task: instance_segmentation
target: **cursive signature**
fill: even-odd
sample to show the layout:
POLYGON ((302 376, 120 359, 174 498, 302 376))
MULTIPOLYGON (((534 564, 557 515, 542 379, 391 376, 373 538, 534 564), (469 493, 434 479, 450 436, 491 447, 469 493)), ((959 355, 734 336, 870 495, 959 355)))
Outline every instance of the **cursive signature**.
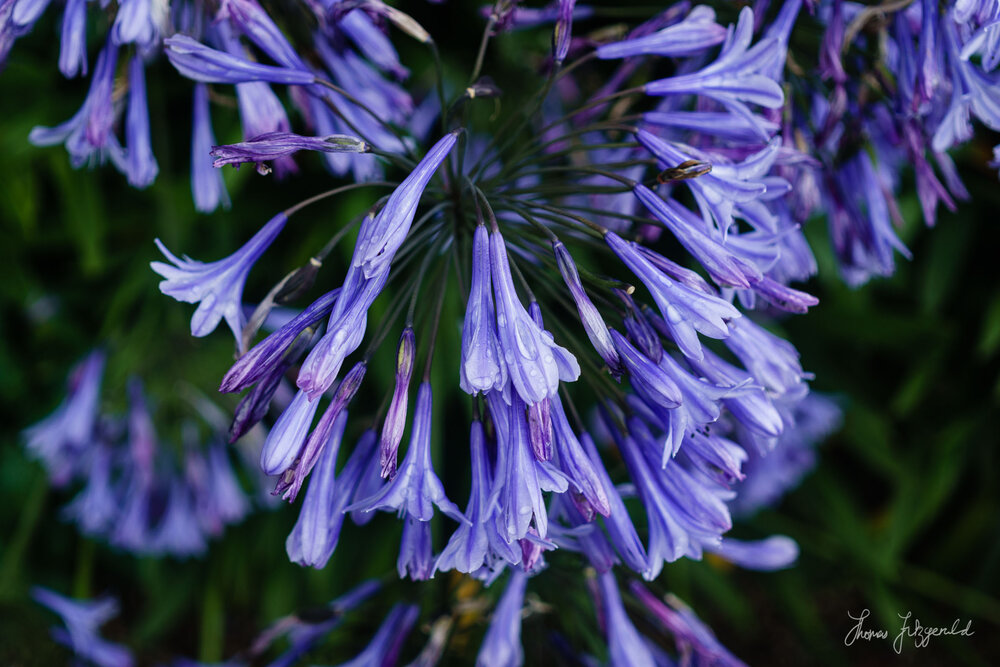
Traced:
MULTIPOLYGON (((901 655, 905 639, 912 639, 915 648, 923 648, 928 645, 932 637, 957 635, 969 637, 974 635, 971 618, 963 627, 960 619, 955 619, 951 626, 925 626, 908 611, 905 615, 897 614, 902 621, 902 625, 892 644, 893 650, 901 655)), ((848 617, 856 622, 847 633, 844 638, 844 646, 850 646, 859 640, 868 641, 875 639, 884 640, 889 638, 889 631, 881 628, 875 629, 865 627, 865 622, 871 614, 870 610, 866 608, 857 615, 847 612, 848 617)))
POLYGON ((888 639, 888 631, 883 629, 875 630, 863 628, 864 622, 870 615, 870 610, 866 608, 857 616, 853 616, 848 610, 847 614, 853 620, 857 621, 856 625, 850 629, 844 639, 845 646, 851 646, 859 639, 867 641, 874 639, 888 639))
POLYGON ((893 648, 898 655, 902 652, 903 642, 904 637, 913 638, 915 648, 922 648, 927 646, 931 637, 938 636, 960 635, 968 637, 974 635, 971 618, 964 627, 960 628, 961 619, 955 619, 950 628, 946 626, 922 626, 919 620, 914 617, 912 627, 910 623, 912 612, 907 611, 906 615, 897 614, 902 620, 902 626, 893 643, 893 648))

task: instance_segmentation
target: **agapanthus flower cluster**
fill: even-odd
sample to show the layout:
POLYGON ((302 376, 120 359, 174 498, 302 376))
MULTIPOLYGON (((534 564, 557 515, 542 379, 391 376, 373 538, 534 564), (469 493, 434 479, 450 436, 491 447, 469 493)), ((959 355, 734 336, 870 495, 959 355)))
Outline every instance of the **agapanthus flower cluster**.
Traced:
MULTIPOLYGON (((609 38, 592 7, 560 0, 541 10, 502 0, 484 9, 485 30, 467 84, 450 97, 433 28, 380 1, 309 1, 288 10, 309 30, 283 30, 255 0, 160 5, 136 0, 120 4, 94 66, 90 91, 78 115, 57 128, 35 128, 36 144, 64 143, 76 165, 109 159, 140 188, 156 177, 145 99, 144 69, 158 51, 193 86, 192 187, 199 211, 230 203, 218 169, 250 162, 263 176, 292 174, 298 151, 319 151, 330 174, 350 181, 277 213, 233 255, 208 263, 177 256, 157 241, 168 262, 153 262, 163 293, 197 306, 190 325, 194 336, 208 336, 224 319, 235 338, 237 360, 221 382, 221 392, 243 393, 229 432, 233 442, 261 422, 269 427, 258 462, 284 500, 302 497, 299 518, 285 545, 292 561, 321 569, 331 560, 346 517, 363 526, 380 510, 397 514, 401 529, 397 574, 420 581, 454 569, 489 584, 506 575, 505 587, 479 653, 479 665, 521 664, 520 626, 526 588, 555 551, 575 553, 597 573, 593 586, 612 664, 664 664, 662 648, 640 636, 625 611, 613 567, 653 581, 669 563, 710 553, 743 567, 772 571, 794 562, 798 547, 783 535, 742 542, 727 537, 734 515, 775 501, 811 464, 810 447, 837 422, 834 404, 809 392, 810 375, 772 324, 819 303, 800 286, 818 270, 801 225, 824 211, 844 278, 853 285, 894 271, 895 253, 908 254, 893 228, 900 220, 893 193, 912 164, 925 218, 967 196, 947 152, 972 137, 971 119, 1000 129, 996 3, 906 3, 875 9, 843 1, 760 0, 747 8, 674 3, 624 34, 609 38), (247 308, 243 292, 247 277, 291 219, 307 218, 310 203, 356 189, 371 193, 369 211, 337 222, 331 241, 247 308), (504 91, 489 76, 489 43, 514 30, 551 30, 553 51, 542 58, 535 81, 504 91), (211 91, 234 89, 245 141, 216 146, 210 119, 211 91), (433 90, 413 87, 390 39, 400 34, 427 46, 435 65, 433 90), (468 462, 466 510, 434 466, 444 458, 468 462), (818 52, 792 50, 794 29, 802 22, 825 27, 818 52), (288 322, 265 337, 257 336, 262 320, 278 304, 303 306, 288 322), (394 378, 368 372, 376 354, 394 358, 394 378), (325 263, 334 245, 354 242, 349 263, 325 263), (467 442, 440 437, 466 415, 467 442), (476 111, 498 99, 514 107, 489 117, 476 111), (638 514, 626 509, 623 486, 638 496, 638 514), (304 121, 293 133, 286 101, 304 121), (115 133, 123 108, 125 144, 115 133)), ((635 580, 629 590, 676 640, 680 656, 738 664, 689 609, 664 602, 635 580)), ((61 66, 68 76, 86 71, 81 2, 65 5, 61 66)), ((361 664, 387 664, 396 658, 395 638, 414 623, 414 608, 395 607, 361 664)), ((35 21, 45 4, 19 0, 0 5, 0 54, 35 21)), ((133 445, 129 497, 149 498, 150 447, 133 445)), ((54 471, 79 448, 75 437, 31 446, 54 471)), ((164 526, 171 512, 182 485, 168 482, 164 526)), ((101 454, 90 454, 91 481, 104 479, 101 454)), ((68 405, 59 414, 74 425, 81 410, 68 405)))
POLYGON ((180 456, 159 441, 141 382, 133 377, 128 386, 129 413, 124 417, 102 410, 100 401, 105 352, 96 350, 83 360, 71 374, 66 398, 52 415, 24 431, 27 452, 46 466, 52 485, 67 486, 78 479, 83 486, 61 512, 64 519, 76 524, 82 534, 107 541, 116 548, 139 555, 166 555, 182 558, 204 554, 209 540, 220 536, 227 525, 240 522, 250 510, 250 500, 244 492, 222 440, 217 438, 204 447, 197 438, 195 426, 190 423, 180 456))

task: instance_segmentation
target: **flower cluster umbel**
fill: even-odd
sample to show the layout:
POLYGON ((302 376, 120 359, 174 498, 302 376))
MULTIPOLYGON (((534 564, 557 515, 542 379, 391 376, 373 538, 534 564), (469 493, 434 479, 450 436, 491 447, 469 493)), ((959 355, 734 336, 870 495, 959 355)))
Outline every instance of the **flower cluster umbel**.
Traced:
MULTIPOLYGON (((65 144, 75 165, 108 158, 139 187, 155 178, 145 100, 144 64, 158 49, 193 86, 192 186, 201 212, 229 202, 217 168, 248 162, 277 177, 296 171, 296 151, 318 151, 330 173, 353 181, 278 213, 233 255, 209 264, 175 256, 159 243, 169 263, 153 262, 164 293, 198 306, 191 323, 194 336, 208 335, 225 319, 236 339, 238 359, 220 383, 222 392, 244 392, 229 433, 234 440, 261 422, 270 424, 259 463, 288 501, 305 491, 298 522, 286 541, 289 557, 306 566, 325 567, 336 547, 346 513, 363 525, 377 509, 396 513, 403 522, 398 574, 420 580, 451 569, 490 582, 512 570, 479 656, 480 664, 520 664, 520 614, 528 578, 544 568, 546 551, 576 551, 597 573, 596 593, 614 664, 659 664, 661 655, 630 625, 612 569, 619 564, 651 581, 671 561, 710 552, 747 568, 776 569, 794 562, 798 548, 783 536, 745 543, 725 537, 734 515, 775 500, 809 465, 808 447, 836 424, 837 410, 810 392, 796 349, 766 326, 778 314, 807 312, 818 300, 795 286, 817 271, 801 226, 815 212, 825 210, 843 276, 851 285, 894 271, 894 252, 908 253, 893 229, 900 172, 912 163, 925 219, 933 225, 936 207, 967 196, 947 152, 972 137, 971 117, 999 129, 1000 3, 902 3, 879 14, 842 0, 757 2, 723 20, 708 6, 677 3, 609 42, 592 8, 561 0, 539 11, 501 0, 485 10, 486 28, 466 88, 449 100, 434 35, 400 10, 376 0, 303 2, 310 29, 293 42, 255 0, 175 4, 167 16, 146 0, 121 4, 94 68, 90 92, 79 113, 58 128, 35 128, 33 142, 65 144), (247 275, 292 217, 314 201, 360 188, 389 190, 364 215, 342 222, 330 243, 274 287, 249 316, 242 296, 247 275), (482 99, 505 95, 484 73, 491 38, 552 24, 553 49, 518 111, 484 123, 471 110, 482 99), (434 469, 435 456, 465 460, 464 448, 435 437, 434 393, 452 413, 471 402, 468 445, 470 497, 463 513, 434 469), (261 322, 275 304, 292 302, 313 286, 332 246, 354 237, 352 256, 322 294, 274 332, 254 343, 261 322), (427 45, 437 65, 438 85, 417 104, 389 35, 395 30, 427 45), (245 141, 214 147, 208 86, 234 86, 245 141), (817 54, 789 54, 791 35, 804 20, 826 28, 817 54), (117 58, 130 53, 124 149, 117 138, 117 58), (368 378, 369 361, 397 333, 395 378, 368 378), (449 299, 462 310, 460 355, 441 355, 451 324, 441 319, 449 299), (639 531, 623 501, 620 482, 630 482, 645 516, 639 531), (430 523, 439 512, 452 521, 452 535, 436 550, 430 523), (294 134, 278 89, 299 110, 309 134, 294 134), (361 389, 386 397, 376 413, 351 403, 361 389), (452 376, 451 386, 433 386, 432 368, 452 376), (385 317, 368 322, 377 301, 385 317), (409 421, 409 445, 398 456, 409 421)), ((680 651, 723 662, 735 661, 688 609, 661 601, 636 581, 631 591, 677 640, 680 651)), ((60 65, 68 77, 86 71, 81 2, 66 4, 60 65)), ((0 54, 36 20, 45 2, 0 2, 0 54)), ((383 626, 407 625, 411 612, 401 606, 383 626)))

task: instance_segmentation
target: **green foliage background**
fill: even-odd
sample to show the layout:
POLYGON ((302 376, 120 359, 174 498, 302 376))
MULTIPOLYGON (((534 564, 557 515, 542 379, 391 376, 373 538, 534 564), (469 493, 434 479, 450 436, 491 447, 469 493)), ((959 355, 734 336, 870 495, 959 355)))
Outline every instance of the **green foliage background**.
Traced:
MULTIPOLYGON (((25 139, 32 126, 59 124, 73 113, 86 93, 86 82, 62 80, 54 65, 55 22, 50 19, 17 45, 0 82, 0 477, 0 664, 58 665, 67 655, 46 636, 52 617, 29 601, 27 588, 35 583, 83 597, 108 592, 122 597, 124 613, 107 628, 107 636, 132 646, 147 664, 179 654, 217 661, 247 647, 257 633, 278 616, 325 602, 363 578, 393 571, 400 528, 392 517, 381 517, 363 531, 348 525, 330 567, 317 573, 287 563, 283 541, 296 516, 291 508, 259 512, 215 542, 204 560, 181 562, 131 557, 80 536, 58 516, 69 494, 49 489, 41 467, 24 459, 18 432, 47 414, 61 401, 66 370, 96 344, 111 354, 103 392, 108 409, 124 410, 124 384, 132 373, 143 378, 157 403, 157 427, 164 440, 177 442, 181 422, 191 414, 187 387, 211 395, 232 356, 228 331, 195 341, 187 330, 191 308, 161 296, 148 262, 158 257, 152 239, 208 260, 228 254, 274 213, 330 185, 315 156, 304 157, 302 176, 280 183, 247 170, 225 172, 234 208, 208 216, 194 213, 188 184, 189 87, 161 62, 150 71, 150 106, 161 175, 147 192, 132 191, 112 169, 72 170, 62 148, 35 149, 25 139)), ((667 568, 661 583, 694 607, 735 654, 752 664, 1000 664, 1000 518, 997 482, 1000 435, 1000 183, 985 165, 993 138, 986 137, 958 158, 973 200, 942 216, 936 229, 923 229, 915 196, 901 200, 908 226, 900 234, 916 255, 911 263, 900 258, 897 276, 852 291, 839 282, 821 219, 806 229, 821 262, 820 277, 807 287, 822 300, 808 315, 787 319, 782 326, 815 376, 814 389, 837 395, 845 409, 844 428, 821 447, 819 468, 779 506, 738 527, 735 535, 789 534, 799 541, 803 552, 798 568, 774 574, 745 573, 714 563, 681 562, 667 568), (887 641, 844 647, 850 612, 871 608, 873 627, 899 628, 897 614, 911 611, 927 626, 972 618, 974 638, 932 639, 929 647, 895 656, 887 641)), ((561 573, 558 555, 550 572, 532 584, 532 597, 549 605, 526 618, 523 635, 530 664, 561 664, 547 633, 558 627, 575 647, 600 654, 590 600, 568 555, 561 573)), ((266 260, 268 270, 252 273, 247 294, 263 294, 273 281, 302 262, 344 222, 372 201, 363 193, 322 203, 290 225, 266 260)), ((332 664, 363 647, 394 595, 442 610, 456 596, 480 596, 449 576, 423 588, 402 583, 339 630, 312 658, 332 664)), ((477 648, 488 617, 482 612, 465 615, 455 632, 448 664, 465 664, 477 648)), ((478 40, 468 6, 454 14, 418 16, 428 25, 447 20, 458 43, 478 40)), ((234 114, 214 113, 219 142, 239 140, 234 114)), ((516 62, 525 44, 510 40, 495 48, 516 62)), ((406 649, 415 652, 427 636, 418 630, 406 649)), ((437 424, 450 413, 442 391, 437 424)), ((454 479, 461 466, 441 464, 454 479)))

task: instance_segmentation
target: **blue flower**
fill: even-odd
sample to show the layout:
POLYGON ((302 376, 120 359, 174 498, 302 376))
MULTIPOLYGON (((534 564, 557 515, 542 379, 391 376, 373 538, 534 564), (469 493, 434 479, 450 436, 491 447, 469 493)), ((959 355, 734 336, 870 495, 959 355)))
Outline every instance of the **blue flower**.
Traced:
POLYGON ((291 402, 285 409, 269 432, 260 454, 260 464, 263 471, 269 475, 278 475, 290 468, 301 451, 319 404, 318 400, 310 401, 308 395, 300 389, 291 402))
POLYGON ((780 57, 780 44, 776 38, 765 38, 751 48, 750 44, 753 35, 754 13, 749 7, 745 7, 740 13, 737 25, 728 32, 721 53, 713 63, 694 73, 681 74, 647 83, 644 88, 647 94, 658 96, 684 94, 701 95, 717 101, 734 112, 749 115, 744 103, 750 103, 769 108, 779 108, 785 99, 779 84, 763 72, 770 69, 775 59, 780 57))
POLYGON ((160 35, 154 11, 153 0, 121 0, 111 30, 111 38, 119 45, 134 43, 145 49, 151 47, 160 35))
POLYGON ((120 510, 119 499, 112 484, 111 476, 112 456, 111 446, 97 444, 91 452, 87 483, 83 490, 62 511, 63 517, 77 523, 81 532, 88 535, 101 535, 112 525, 120 510))
POLYGON ((678 650, 683 655, 689 655, 700 664, 709 664, 721 667, 746 667, 744 663, 731 654, 717 639, 708 627, 704 625, 692 611, 671 595, 671 606, 667 606, 638 582, 633 582, 630 588, 652 615, 674 635, 678 650))
POLYGON ((489 503, 500 501, 496 518, 496 526, 501 536, 509 543, 522 538, 526 535, 533 519, 539 536, 545 538, 547 530, 547 515, 542 493, 543 478, 538 477, 541 469, 531 451, 525 414, 526 407, 519 397, 514 395, 509 406, 493 392, 487 396, 492 419, 497 432, 497 476, 489 503))
POLYGON ((98 627, 118 614, 118 602, 111 598, 103 598, 90 601, 79 601, 64 597, 44 588, 35 586, 31 590, 31 595, 35 600, 60 616, 66 627, 65 632, 60 628, 53 628, 52 633, 54 639, 70 648, 76 655, 101 667, 131 667, 133 660, 131 653, 125 646, 109 642, 101 638, 98 633, 98 627))
POLYGON ((435 561, 434 571, 456 570, 460 572, 470 574, 498 559, 514 564, 520 563, 520 552, 499 535, 494 519, 496 507, 490 504, 490 492, 493 482, 482 423, 477 420, 472 423, 470 441, 472 475, 470 496, 465 514, 469 521, 460 525, 451 536, 445 548, 435 561))
POLYGON ((600 593, 600 602, 599 607, 603 613, 604 621, 601 625, 604 627, 610 655, 610 664, 614 667, 653 667, 657 664, 644 639, 627 616, 613 572, 608 571, 597 576, 597 580, 600 593))
POLYGON ((476 667, 518 667, 524 663, 524 655, 521 643, 521 611, 523 606, 528 576, 515 568, 511 573, 505 590, 493 614, 489 628, 482 642, 476 661, 476 667))
POLYGON ((332 135, 321 137, 305 137, 287 132, 270 132, 258 135, 245 142, 212 147, 210 155, 215 158, 213 165, 218 168, 228 164, 237 165, 248 162, 255 162, 259 173, 267 173, 271 170, 261 163, 290 155, 301 150, 310 150, 324 152, 363 153, 371 149, 364 141, 348 135, 332 135))
POLYGON ((114 78, 118 55, 118 47, 110 39, 98 55, 88 94, 82 106, 72 118, 60 125, 52 128, 36 126, 29 135, 29 141, 39 147, 64 143, 70 155, 72 165, 76 168, 88 163, 103 162, 111 152, 121 153, 122 149, 112 132, 116 114, 113 102, 114 78))
POLYGON ((419 616, 419 607, 415 605, 396 604, 392 609, 364 651, 352 660, 343 663, 338 667, 378 667, 395 664, 401 647, 419 616))
POLYGON ((59 62, 59 68, 62 74, 68 78, 74 77, 78 74, 87 75, 86 26, 86 6, 87 0, 67 0, 62 23, 59 62))
POLYGON ((412 327, 406 326, 400 337, 396 359, 396 368, 395 387, 389 408, 382 428, 379 447, 379 464, 381 476, 385 478, 393 478, 396 472, 398 448, 405 429, 408 399, 408 389, 412 374, 416 354, 415 343, 415 335, 412 327))
POLYGON ((203 213, 210 213, 220 205, 224 208, 230 207, 230 201, 220 172, 214 169, 210 151, 216 140, 212 129, 207 86, 201 82, 194 85, 193 122, 191 149, 191 180, 192 192, 196 210, 203 213))
POLYGON ((181 479, 174 479, 169 483, 166 509, 151 539, 151 547, 154 553, 159 552, 183 558, 204 553, 207 547, 205 536, 200 527, 195 512, 194 500, 187 485, 181 479))
POLYGON ((338 416, 315 468, 296 523, 286 542, 286 549, 291 560, 302 565, 307 565, 320 569, 326 565, 336 546, 343 519, 343 512, 338 510, 338 497, 347 495, 342 487, 344 483, 335 479, 336 461, 347 420, 347 412, 343 411, 338 416))
POLYGON ((312 84, 316 78, 311 72, 285 67, 278 67, 254 63, 239 57, 208 47, 185 35, 177 34, 164 40, 166 54, 171 63, 181 74, 190 79, 206 83, 240 83, 258 81, 294 85, 303 85, 312 84))
POLYGON ((371 278, 380 273, 390 263, 409 232, 421 196, 428 183, 456 143, 459 132, 455 131, 446 135, 431 148, 413 171, 396 189, 372 223, 364 228, 365 234, 360 236, 352 260, 352 265, 362 267, 366 278, 371 278))
POLYGON ((579 377, 580 369, 575 357, 565 349, 555 344, 551 336, 538 326, 521 304, 515 291, 504 240, 498 228, 489 235, 491 272, 496 301, 496 319, 502 358, 514 388, 523 401, 529 406, 538 403, 556 393, 560 381, 573 382, 579 377))
POLYGON ((618 377, 622 374, 621 361, 613 343, 606 323, 584 289, 575 264, 564 244, 558 240, 552 240, 552 246, 560 272, 574 302, 588 338, 595 349, 607 365, 613 376, 618 377))
POLYGON ((556 452, 555 465, 568 479, 581 499, 574 499, 577 507, 586 506, 588 521, 595 512, 606 517, 611 513, 611 506, 601 476, 595 468, 604 466, 599 461, 593 461, 587 454, 572 429, 563 409, 562 402, 558 396, 550 398, 556 452))
POLYGON ((300 449, 293 464, 283 471, 282 476, 275 489, 275 493, 283 493, 283 498, 293 501, 329 439, 334 427, 335 420, 343 412, 358 390, 367 370, 367 363, 361 360, 343 378, 319 421, 300 449))
POLYGON ((367 512, 375 510, 398 511, 401 516, 404 512, 420 521, 428 521, 433 517, 435 504, 443 513, 464 524, 468 522, 454 503, 447 499, 442 484, 434 472, 431 460, 431 432, 432 398, 430 384, 425 381, 419 386, 415 407, 410 446, 396 476, 375 495, 351 506, 349 510, 362 509, 367 512))
POLYGON ((339 294, 339 288, 324 294, 276 331, 258 343, 236 361, 224 377, 220 385, 219 391, 229 393, 240 391, 268 377, 286 358, 295 341, 309 328, 313 327, 329 314, 339 294))
POLYGON ((80 456, 97 441, 96 435, 101 381, 106 357, 102 351, 96 350, 76 366, 68 378, 67 396, 57 409, 45 419, 26 429, 23 434, 27 449, 31 456, 42 461, 55 485, 63 485, 76 471, 80 456))
POLYGON ((699 53, 722 42, 726 37, 726 29, 716 23, 714 10, 704 5, 698 5, 681 21, 649 34, 599 46, 596 51, 598 58, 609 59, 643 55, 655 55, 669 57, 685 56, 699 53))
POLYGON ((397 571, 401 579, 408 575, 412 581, 422 581, 432 578, 434 571, 434 563, 430 522, 419 520, 408 514, 404 522, 399 555, 397 561, 397 571))
POLYGON ((764 571, 771 571, 791 567, 795 562, 799 553, 798 545, 791 538, 781 535, 775 535, 765 539, 754 541, 742 541, 724 537, 718 545, 706 546, 706 549, 722 558, 743 568, 764 571))
POLYGON ((248 274, 255 263, 284 227, 288 217, 280 212, 263 227, 243 246, 229 257, 210 263, 205 263, 188 258, 180 259, 173 255, 158 238, 155 244, 173 265, 152 261, 151 268, 166 279, 159 284, 161 292, 183 302, 200 304, 191 321, 192 335, 199 337, 209 335, 224 318, 240 344, 245 318, 242 307, 242 292, 248 274))
POLYGON ((725 339, 729 336, 727 322, 740 318, 740 313, 734 306, 711 293, 692 288, 680 282, 675 282, 656 267, 647 256, 655 253, 642 253, 634 242, 626 242, 612 232, 608 232, 605 237, 606 242, 648 289, 661 312, 672 336, 680 349, 687 356, 697 359, 702 357, 702 349, 697 332, 713 338, 725 339))
POLYGON ((473 235, 472 278, 462 331, 462 351, 460 367, 460 385, 463 391, 472 394, 494 390, 502 390, 507 380, 507 366, 502 359, 499 339, 497 332, 491 280, 488 233, 484 225, 478 225, 473 235))
POLYGON ((147 105, 144 66, 142 59, 138 54, 131 59, 129 66, 129 100, 126 118, 126 156, 124 170, 131 186, 142 189, 152 184, 158 173, 158 165, 152 153, 148 109, 147 105))

